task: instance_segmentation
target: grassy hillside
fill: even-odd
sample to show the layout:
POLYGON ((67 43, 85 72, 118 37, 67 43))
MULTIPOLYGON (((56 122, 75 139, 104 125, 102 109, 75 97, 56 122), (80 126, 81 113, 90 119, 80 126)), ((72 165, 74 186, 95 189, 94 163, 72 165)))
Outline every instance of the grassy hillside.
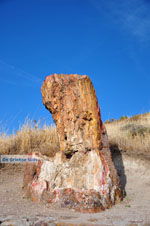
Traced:
POLYGON ((105 124, 108 133, 109 139, 109 141, 111 149, 113 149, 117 148, 123 152, 125 152, 129 155, 143 156, 147 158, 150 158, 150 113, 146 113, 144 114, 136 115, 132 117, 128 118, 129 117, 121 117, 121 119, 120 120, 116 120, 111 122, 107 121, 105 124))
MULTIPOLYGON (((145 114, 137 115, 129 118, 123 117, 119 120, 113 120, 112 122, 108 121, 105 124, 108 134, 109 138, 110 146, 112 150, 116 149, 116 148, 130 155, 142 155, 148 158, 150 157, 150 112, 145 114)), ((14 135, 10 135, 8 136, 4 134, 0 134, 0 154, 23 154, 30 153, 34 151, 39 152, 48 156, 53 156, 59 149, 59 144, 57 135, 55 127, 50 126, 50 127, 46 126, 41 129, 36 126, 32 126, 28 123, 23 125, 21 129, 14 135)))
POLYGON ((59 149, 59 144, 57 135, 56 130, 56 128, 52 126, 44 126, 43 128, 39 128, 36 126, 32 126, 32 122, 28 121, 27 123, 23 125, 19 131, 14 135, 10 135, 8 136, 5 134, 1 134, 0 139, 0 154, 25 154, 33 152, 39 152, 48 156, 53 156, 59 149))

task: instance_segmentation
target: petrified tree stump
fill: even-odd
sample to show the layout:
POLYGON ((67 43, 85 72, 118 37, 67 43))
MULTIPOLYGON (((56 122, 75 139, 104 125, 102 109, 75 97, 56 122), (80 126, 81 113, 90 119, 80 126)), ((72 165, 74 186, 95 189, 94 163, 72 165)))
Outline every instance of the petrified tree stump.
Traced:
POLYGON ((110 207, 117 202, 121 200, 122 194, 119 185, 119 180, 114 165, 112 161, 108 143, 107 134, 104 126, 101 120, 100 111, 94 88, 88 76, 55 74, 47 76, 43 84, 42 89, 43 102, 46 108, 51 112, 56 124, 60 145, 60 151, 52 158, 41 156, 39 161, 35 165, 31 167, 27 164, 24 177, 24 187, 28 194, 33 200, 37 201, 44 200, 50 203, 57 203, 59 206, 64 207, 74 208, 78 210, 90 212, 103 210, 110 207))

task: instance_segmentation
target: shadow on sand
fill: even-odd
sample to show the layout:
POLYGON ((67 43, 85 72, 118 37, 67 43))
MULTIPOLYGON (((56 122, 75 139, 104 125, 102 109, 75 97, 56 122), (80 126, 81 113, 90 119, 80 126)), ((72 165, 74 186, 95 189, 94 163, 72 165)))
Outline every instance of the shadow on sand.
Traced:
POLYGON ((120 179, 120 185, 123 192, 123 197, 127 196, 126 195, 126 191, 125 189, 127 181, 127 180, 125 172, 125 170, 123 162, 122 153, 120 149, 119 150, 118 145, 114 144, 116 145, 110 145, 111 154, 112 158, 113 161, 119 177, 120 179))

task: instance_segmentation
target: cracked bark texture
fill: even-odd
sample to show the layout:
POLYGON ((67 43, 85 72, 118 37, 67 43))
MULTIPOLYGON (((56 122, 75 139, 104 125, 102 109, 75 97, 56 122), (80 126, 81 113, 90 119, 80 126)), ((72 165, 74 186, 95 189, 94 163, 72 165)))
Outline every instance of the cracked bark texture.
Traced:
POLYGON ((122 199, 122 193, 119 186, 119 182, 115 167, 112 161, 109 147, 106 129, 101 120, 100 110, 94 88, 89 77, 85 75, 81 76, 76 74, 67 75, 59 74, 54 74, 46 77, 41 90, 42 91, 43 103, 50 112, 55 120, 60 144, 60 151, 52 158, 47 158, 41 155, 39 162, 34 167, 34 173, 31 173, 30 167, 26 166, 24 181, 24 185, 25 189, 31 198, 36 201, 45 200, 50 203, 56 203, 63 207, 73 208, 85 212, 94 212, 106 209, 122 199))
POLYGON ((76 151, 85 152, 92 149, 102 149, 102 141, 101 137, 102 125, 98 103, 95 93, 94 88, 88 76, 72 75, 67 75, 55 74, 47 77, 42 87, 43 102, 47 109, 51 112, 56 124, 60 143, 60 149, 66 153, 71 154, 76 151))

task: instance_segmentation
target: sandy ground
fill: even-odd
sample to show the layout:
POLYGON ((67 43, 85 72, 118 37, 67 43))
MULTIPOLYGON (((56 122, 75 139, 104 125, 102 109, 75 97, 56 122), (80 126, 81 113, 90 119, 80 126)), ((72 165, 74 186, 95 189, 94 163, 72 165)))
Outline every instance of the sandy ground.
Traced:
POLYGON ((28 226, 31 225, 40 226, 45 226, 49 225, 53 226, 58 225, 66 226, 77 225, 95 225, 107 226, 111 225, 120 226, 150 226, 150 161, 146 160, 136 159, 127 156, 123 156, 120 161, 119 157, 115 157, 115 164, 118 169, 121 176, 122 183, 125 188, 126 192, 126 196, 123 201, 110 209, 103 212, 92 214, 81 213, 66 209, 55 209, 45 204, 40 204, 34 203, 27 199, 23 197, 22 188, 23 171, 16 168, 4 168, 0 169, 0 225, 2 226, 15 225, 19 226, 24 225, 28 226))

